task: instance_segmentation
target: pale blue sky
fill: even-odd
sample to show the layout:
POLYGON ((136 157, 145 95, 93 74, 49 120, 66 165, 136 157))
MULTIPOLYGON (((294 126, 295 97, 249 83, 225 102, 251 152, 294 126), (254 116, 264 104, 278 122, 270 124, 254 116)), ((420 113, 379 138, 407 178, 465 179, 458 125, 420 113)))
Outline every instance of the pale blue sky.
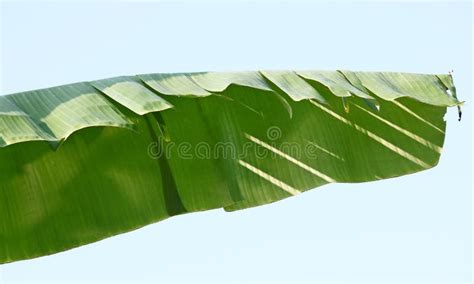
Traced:
POLYGON ((399 2, 387 3, 342 1, 332 2, 259 2, 255 0, 243 2, 128 2, 95 4, 91 2, 1 2, 1 94, 113 76, 153 72, 276 69, 337 69, 445 73, 452 70, 460 99, 467 101, 462 122, 458 124, 454 108, 447 113, 448 127, 445 148, 439 165, 431 170, 395 179, 362 184, 329 185, 274 204, 229 214, 218 210, 175 217, 139 230, 56 255, 0 266, 0 283, 81 283, 85 282, 136 283, 321 283, 338 282, 417 283, 424 282, 471 283, 472 249, 472 82, 472 2, 399 2))

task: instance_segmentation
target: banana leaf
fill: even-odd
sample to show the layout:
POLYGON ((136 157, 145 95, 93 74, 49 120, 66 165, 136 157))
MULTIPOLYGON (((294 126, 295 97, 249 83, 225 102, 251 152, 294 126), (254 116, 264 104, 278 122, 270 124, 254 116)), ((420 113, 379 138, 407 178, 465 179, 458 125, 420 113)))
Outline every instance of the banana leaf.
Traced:
POLYGON ((260 71, 260 72, 148 74, 110 78, 0 96, 0 264, 47 255, 70 249, 138 228, 180 214, 218 208, 233 211, 274 202, 329 183, 356 183, 391 178, 428 169, 438 164, 444 141, 446 125, 444 117, 447 107, 460 106, 450 74, 430 75, 386 72, 310 71, 260 71))

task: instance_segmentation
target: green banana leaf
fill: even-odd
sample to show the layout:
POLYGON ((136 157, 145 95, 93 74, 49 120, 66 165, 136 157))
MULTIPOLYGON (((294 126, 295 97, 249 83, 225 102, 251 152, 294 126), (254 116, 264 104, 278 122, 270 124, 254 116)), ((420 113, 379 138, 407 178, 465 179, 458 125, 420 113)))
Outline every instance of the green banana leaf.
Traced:
POLYGON ((231 211, 271 203, 329 183, 346 183, 365 182, 395 177, 431 168, 438 163, 444 142, 446 123, 443 118, 447 107, 461 105, 457 99, 451 75, 424 75, 420 74, 335 71, 263 71, 259 72, 151 74, 106 79, 0 96, 0 264, 56 253, 138 228, 179 214, 219 208, 231 211))

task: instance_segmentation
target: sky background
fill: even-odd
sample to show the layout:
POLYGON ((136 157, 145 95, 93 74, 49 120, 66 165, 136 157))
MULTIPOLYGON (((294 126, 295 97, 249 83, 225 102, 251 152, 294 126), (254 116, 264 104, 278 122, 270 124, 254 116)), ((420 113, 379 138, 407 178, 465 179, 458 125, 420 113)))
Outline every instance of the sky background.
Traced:
POLYGON ((96 243, 51 256, 0 266, 0 283, 208 283, 355 283, 359 282, 394 283, 471 283, 472 275, 472 47, 472 2, 350 2, 253 1, 239 2, 103 2, 25 2, 3 1, 1 5, 1 94, 5 94, 86 80, 139 73, 276 69, 337 69, 431 73, 446 73, 453 70, 459 98, 465 101, 463 121, 458 123, 456 109, 450 109, 446 117, 448 124, 444 151, 438 167, 417 174, 389 180, 360 184, 328 185, 271 205, 230 213, 218 210, 180 216, 96 243))

